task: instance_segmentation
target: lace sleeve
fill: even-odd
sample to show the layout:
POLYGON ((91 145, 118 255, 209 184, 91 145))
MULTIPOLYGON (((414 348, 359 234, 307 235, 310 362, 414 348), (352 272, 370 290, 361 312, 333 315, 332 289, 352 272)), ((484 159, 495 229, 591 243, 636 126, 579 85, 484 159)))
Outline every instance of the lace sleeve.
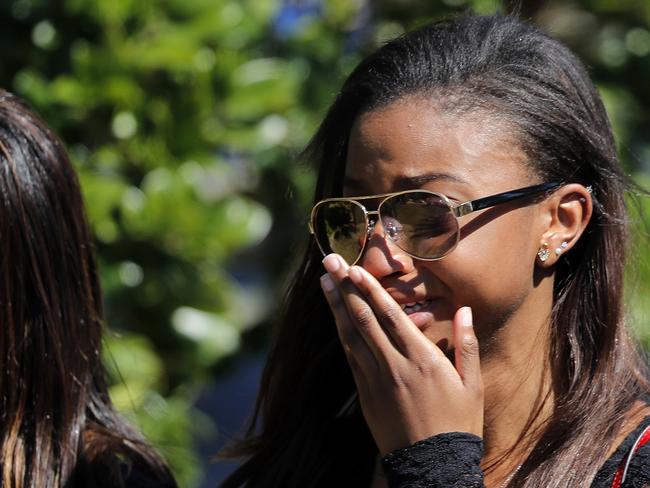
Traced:
POLYGON ((392 451, 381 460, 390 488, 483 488, 483 473, 480 467, 480 462, 483 452, 483 442, 481 438, 472 434, 461 432, 453 432, 436 435, 417 442, 405 448, 392 451))

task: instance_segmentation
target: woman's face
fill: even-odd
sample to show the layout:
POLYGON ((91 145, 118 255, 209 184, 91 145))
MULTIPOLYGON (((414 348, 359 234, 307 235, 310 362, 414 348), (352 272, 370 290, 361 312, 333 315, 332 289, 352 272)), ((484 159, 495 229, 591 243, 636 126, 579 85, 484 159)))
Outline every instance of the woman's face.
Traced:
MULTIPOLYGON (((472 306, 477 333, 483 347, 489 348, 498 331, 514 319, 539 313, 540 303, 534 296, 535 282, 533 275, 542 232, 542 217, 537 205, 517 201, 496 206, 460 218, 461 237, 457 247, 440 261, 424 261, 411 258, 383 236, 381 225, 375 227, 359 264, 375 276, 397 302, 403 305, 419 302, 423 307, 409 316, 425 334, 445 350, 451 342, 451 318, 460 306, 472 306)), ((344 194, 350 197, 421 188, 444 194, 454 202, 462 202, 542 182, 525 165, 526 157, 502 123, 486 115, 467 114, 459 116, 440 111, 433 103, 420 98, 406 98, 390 105, 361 115, 353 126, 347 155, 344 194)))

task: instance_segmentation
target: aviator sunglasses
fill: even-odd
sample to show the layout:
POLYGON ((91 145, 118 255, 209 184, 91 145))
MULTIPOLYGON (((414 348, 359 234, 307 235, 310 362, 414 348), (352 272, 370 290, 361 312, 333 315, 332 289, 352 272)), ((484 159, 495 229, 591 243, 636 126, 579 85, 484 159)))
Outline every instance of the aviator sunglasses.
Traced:
POLYGON ((334 253, 341 255, 350 265, 355 264, 362 255, 370 235, 377 221, 381 221, 385 238, 389 239, 398 247, 413 258, 431 261, 443 258, 455 248, 460 238, 459 217, 503 203, 557 189, 562 183, 545 183, 513 190, 458 204, 451 201, 444 195, 424 190, 413 190, 377 195, 353 197, 330 198, 319 201, 312 209, 309 227, 323 255, 334 253), (362 203, 369 200, 379 200, 377 210, 367 210, 362 203))

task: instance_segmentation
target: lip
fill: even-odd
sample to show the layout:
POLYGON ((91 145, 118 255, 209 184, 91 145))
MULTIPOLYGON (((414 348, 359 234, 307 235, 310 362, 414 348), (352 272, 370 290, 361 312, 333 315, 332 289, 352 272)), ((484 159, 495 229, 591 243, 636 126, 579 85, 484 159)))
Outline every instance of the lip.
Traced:
POLYGON ((404 312, 405 305, 427 302, 416 311, 405 311, 410 320, 421 330, 427 329, 437 322, 436 316, 440 317, 441 313, 446 311, 445 303, 446 299, 442 293, 436 292, 432 289, 433 285, 425 286, 421 276, 408 277, 397 280, 386 279, 381 282, 382 286, 399 306, 400 306, 404 312))

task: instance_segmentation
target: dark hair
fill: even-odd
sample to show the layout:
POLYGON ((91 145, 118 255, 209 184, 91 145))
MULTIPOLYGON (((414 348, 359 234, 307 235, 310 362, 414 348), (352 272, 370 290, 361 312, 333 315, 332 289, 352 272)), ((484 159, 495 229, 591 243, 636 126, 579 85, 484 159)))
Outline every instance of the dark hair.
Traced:
POLYGON ((0 90, 0 362, 0 484, 6 488, 37 487, 50 488, 83 486, 106 487, 122 486, 132 470, 167 486, 176 486, 164 462, 139 434, 118 415, 110 401, 100 356, 102 337, 102 299, 91 237, 86 220, 78 181, 63 145, 47 126, 14 95, 0 90))
MULTIPOLYGON (((529 165, 542 181, 578 182, 593 189, 594 215, 578 245, 556 265, 549 362, 553 379, 553 414, 537 434, 528 458, 510 482, 510 486, 547 487, 588 486, 605 459, 630 407, 648 387, 639 358, 624 325, 623 279, 628 233, 624 196, 628 183, 618 163, 612 132, 602 101, 580 61, 562 44, 529 25, 509 16, 465 16, 424 26, 390 42, 365 59, 348 78, 306 151, 320 166, 315 200, 340 195, 350 129, 359 115, 409 96, 426 97, 458 113, 482 112, 506 122, 514 131, 516 141, 528 156, 529 165)), ((336 419, 336 413, 354 387, 329 311, 319 289, 322 256, 313 241, 289 291, 283 322, 266 368, 248 440, 238 446, 238 452, 250 457, 223 486, 354 486, 354 479, 366 480, 376 452, 360 414, 350 419, 336 419), (261 416, 261 432, 255 433, 254 424, 261 416)))

